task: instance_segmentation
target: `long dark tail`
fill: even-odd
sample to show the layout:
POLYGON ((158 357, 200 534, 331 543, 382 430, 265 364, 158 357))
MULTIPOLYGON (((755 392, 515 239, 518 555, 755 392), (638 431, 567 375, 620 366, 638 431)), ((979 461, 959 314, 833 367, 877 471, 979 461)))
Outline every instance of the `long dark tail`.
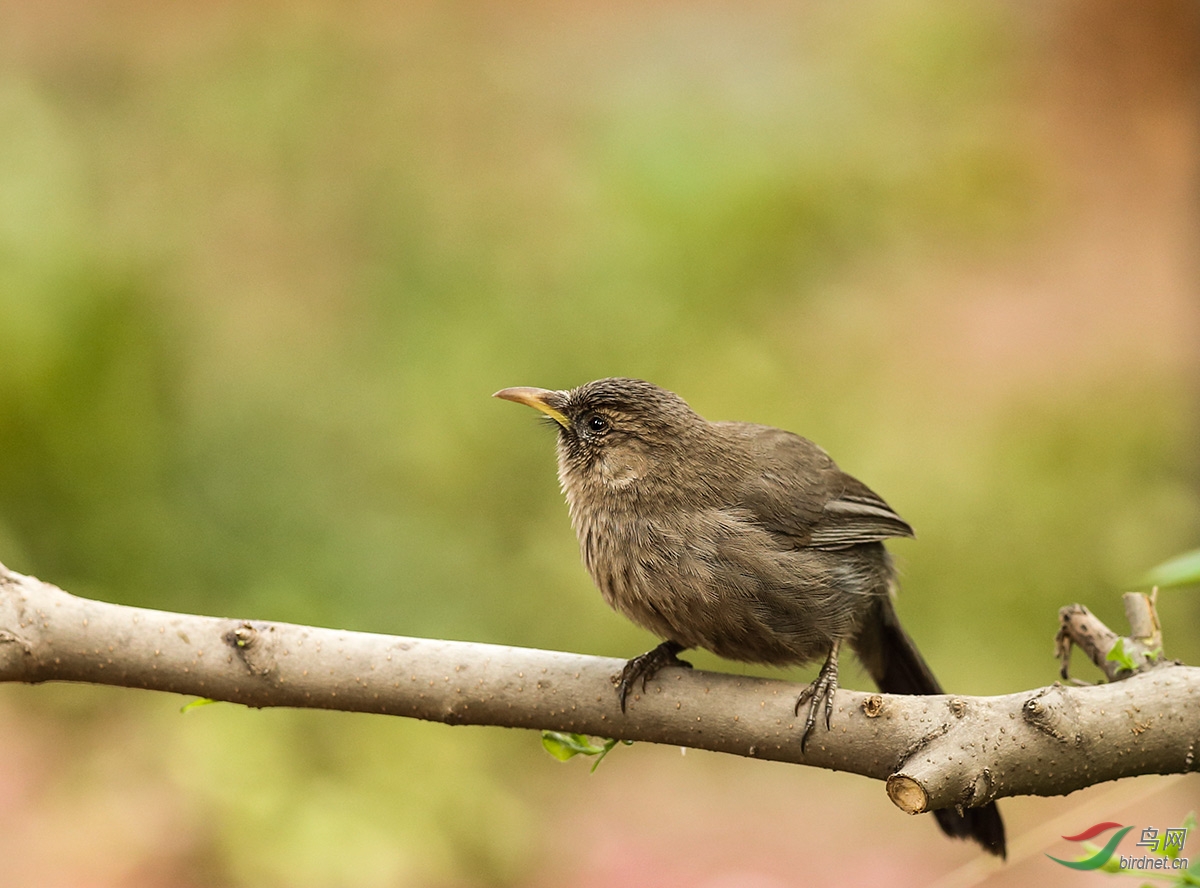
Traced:
MULTIPOLYGON (((881 691, 887 693, 910 695, 936 695, 944 693, 940 684, 912 641, 902 628, 890 599, 881 596, 875 618, 866 619, 852 642, 852 647, 881 691)), ((989 852, 1003 858, 1007 856, 1004 825, 995 802, 982 807, 963 809, 962 814, 956 809, 941 809, 933 812, 942 831, 950 837, 973 839, 989 852)))

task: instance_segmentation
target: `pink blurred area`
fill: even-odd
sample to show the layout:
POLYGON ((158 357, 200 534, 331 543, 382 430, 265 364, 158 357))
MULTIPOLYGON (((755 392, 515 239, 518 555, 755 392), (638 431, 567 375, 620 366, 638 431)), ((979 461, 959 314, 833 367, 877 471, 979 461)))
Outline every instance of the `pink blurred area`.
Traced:
MULTIPOLYGON (((890 805, 880 784, 847 775, 800 769, 775 763, 749 762, 708 753, 642 746, 617 750, 595 775, 585 762, 555 763, 548 758, 527 769, 515 792, 530 816, 533 837, 523 856, 528 866, 514 883, 533 886, 708 888, 767 888, 798 884, 929 886, 1090 885, 1110 876, 1066 870, 1045 855, 1071 860, 1085 855, 1083 847, 1061 839, 1106 819, 1136 826, 1119 850, 1130 855, 1142 827, 1175 828, 1200 800, 1197 776, 1148 776, 1092 787, 1065 798, 1014 798, 1000 803, 1008 828, 1009 858, 1006 863, 981 855, 970 845, 946 841, 928 817, 908 817, 890 805)), ((6 719, 0 740, 0 853, 5 861, 4 885, 44 888, 158 888, 230 884, 207 857, 216 826, 168 774, 139 756, 146 741, 93 728, 84 742, 44 723, 6 719), (76 770, 78 783, 50 773, 55 768, 76 770)), ((339 884, 478 884, 477 880, 378 876, 366 863, 357 882, 353 863, 339 884)), ((250 861, 234 883, 277 884, 250 861)), ((250 806, 259 787, 253 773, 245 773, 238 788, 250 806)), ((420 804, 421 799, 399 796, 395 804, 420 804)), ((508 827, 479 821, 476 829, 508 827)))

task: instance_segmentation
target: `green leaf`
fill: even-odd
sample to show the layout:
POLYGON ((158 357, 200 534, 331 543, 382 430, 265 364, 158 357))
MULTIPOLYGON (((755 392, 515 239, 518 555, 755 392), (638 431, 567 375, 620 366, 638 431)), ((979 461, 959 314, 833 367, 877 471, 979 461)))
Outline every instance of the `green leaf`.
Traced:
POLYGON ((181 707, 180 712, 181 714, 186 713, 194 709, 218 702, 216 700, 208 698, 199 698, 188 703, 181 707))
POLYGON ((543 731, 541 737, 542 744, 546 751, 560 761, 567 761, 579 752, 571 743, 564 741, 563 736, 557 732, 543 731))
POLYGON ((1146 585, 1164 587, 1170 587, 1200 584, 1200 548, 1173 558, 1157 566, 1148 572, 1143 580, 1146 585))
POLYGON ((1105 661, 1116 662, 1124 669, 1131 671, 1136 670, 1136 665, 1132 657, 1125 649, 1125 638, 1119 637, 1106 656, 1105 661))
POLYGON ((1187 837, 1193 834, 1196 826, 1195 813, 1191 812, 1183 821, 1182 828, 1185 832, 1181 841, 1173 842, 1170 846, 1166 845, 1169 832, 1165 831, 1159 836, 1158 844, 1156 850, 1158 854, 1173 860, 1178 859, 1182 854, 1187 837))
POLYGON ((542 746, 552 755, 562 761, 568 760, 577 754, 594 755, 600 754, 606 751, 603 746, 597 746, 591 743, 586 735, 575 733, 567 733, 552 731, 542 731, 542 746))
MULTIPOLYGON (((598 757, 591 770, 594 773, 600 762, 619 741, 612 739, 604 739, 599 745, 592 742, 587 735, 552 731, 542 731, 541 736, 542 745, 550 754, 561 761, 566 761, 579 754, 598 757)), ((621 741, 626 745, 632 745, 632 741, 621 741)))
POLYGON ((607 739, 603 745, 603 750, 598 754, 595 762, 589 772, 594 774, 596 770, 605 757, 618 742, 614 739, 607 739))

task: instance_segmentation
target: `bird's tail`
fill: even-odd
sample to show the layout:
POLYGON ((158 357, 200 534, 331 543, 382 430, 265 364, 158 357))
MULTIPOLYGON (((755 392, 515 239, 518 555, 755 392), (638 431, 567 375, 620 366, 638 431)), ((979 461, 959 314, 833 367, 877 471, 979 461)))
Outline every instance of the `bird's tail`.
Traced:
MULTIPOLYGON (((908 695, 941 695, 943 689, 913 642, 900 625, 896 612, 889 597, 880 597, 875 617, 864 620, 852 642, 852 647, 881 691, 885 693, 908 695)), ((973 839, 989 852, 1004 858, 1006 854, 1005 829, 995 802, 982 807, 961 809, 940 809, 933 812, 942 831, 950 837, 973 839)))

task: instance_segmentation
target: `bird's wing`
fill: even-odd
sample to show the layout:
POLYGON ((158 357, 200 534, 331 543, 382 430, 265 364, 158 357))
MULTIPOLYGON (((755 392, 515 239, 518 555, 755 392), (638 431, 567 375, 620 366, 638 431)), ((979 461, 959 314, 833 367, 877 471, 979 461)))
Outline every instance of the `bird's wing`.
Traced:
POLYGON ((910 525, 905 521, 880 497, 856 479, 841 472, 845 486, 840 496, 825 503, 820 522, 813 528, 808 545, 817 548, 836 549, 869 542, 876 542, 895 537, 913 537, 914 533, 910 525))
POLYGON ((786 536, 799 545, 822 549, 840 549, 895 537, 912 537, 913 529, 881 498, 860 481, 842 472, 825 452, 811 441, 791 433, 759 426, 746 428, 756 467, 760 467, 747 482, 738 505, 751 513, 756 521, 773 532, 786 536))

